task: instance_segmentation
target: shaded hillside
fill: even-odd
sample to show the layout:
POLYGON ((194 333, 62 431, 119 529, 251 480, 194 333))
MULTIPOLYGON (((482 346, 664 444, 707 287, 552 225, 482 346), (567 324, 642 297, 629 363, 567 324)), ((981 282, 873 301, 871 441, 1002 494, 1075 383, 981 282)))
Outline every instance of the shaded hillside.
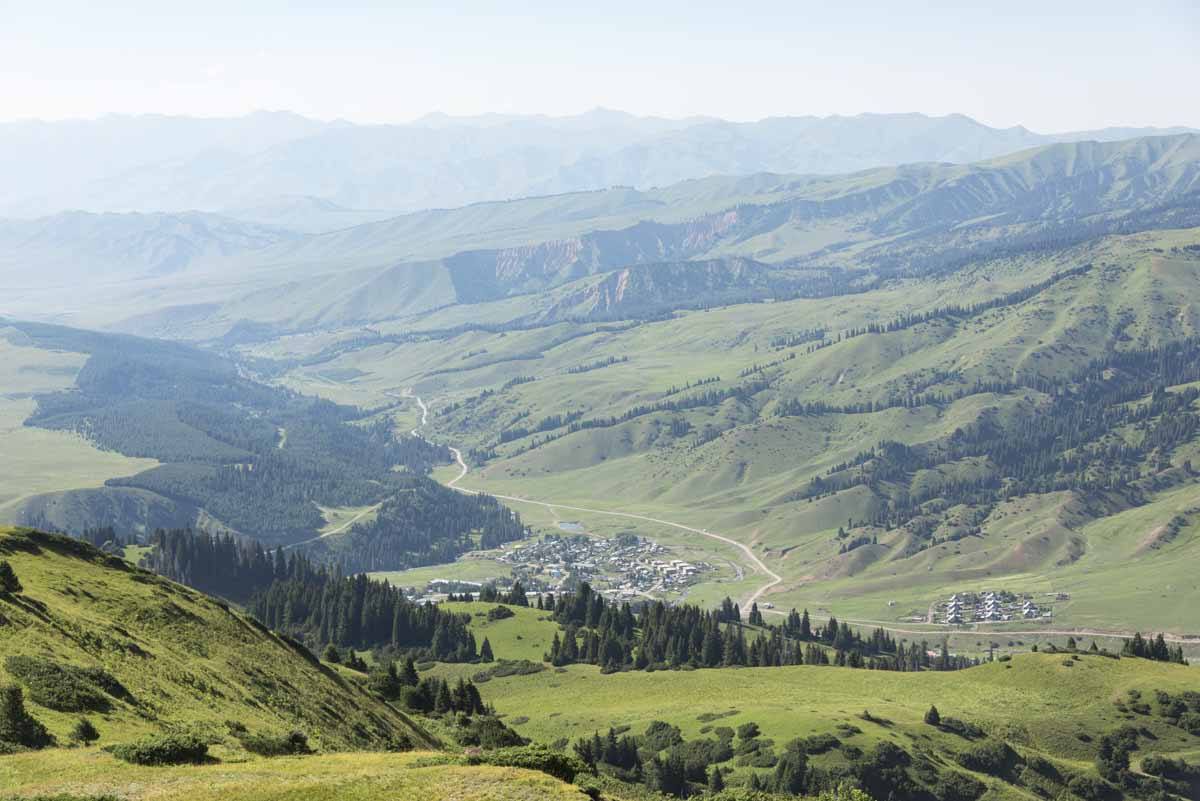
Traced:
POLYGON ((301 729, 327 750, 381 749, 405 739, 419 745, 431 741, 407 716, 380 702, 327 667, 301 647, 284 640, 222 602, 129 565, 76 541, 28 530, 0 530, 0 557, 10 563, 24 590, 0 597, 0 655, 0 677, 24 685, 31 710, 63 741, 81 713, 94 713, 103 743, 127 741, 148 733, 184 728, 206 735, 224 735, 227 721, 239 721, 253 731, 301 729), (45 689, 14 659, 26 657, 41 665, 89 669, 105 677, 102 691, 86 686, 87 705, 48 700, 45 689))
POLYGON ((172 214, 92 214, 80 212, 67 212, 50 217, 27 221, 0 220, 0 277, 14 286, 67 286, 103 281, 151 278, 200 271, 206 266, 220 264, 241 253, 250 252, 297 238, 295 234, 283 229, 242 222, 213 214, 190 213, 172 214))

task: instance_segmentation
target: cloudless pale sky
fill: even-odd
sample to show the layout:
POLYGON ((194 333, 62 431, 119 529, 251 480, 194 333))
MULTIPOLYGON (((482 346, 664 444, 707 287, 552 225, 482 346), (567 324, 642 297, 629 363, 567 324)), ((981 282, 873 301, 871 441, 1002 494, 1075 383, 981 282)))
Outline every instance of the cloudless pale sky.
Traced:
POLYGON ((344 118, 359 122, 404 122, 434 110, 459 115, 489 112, 571 114, 599 106, 670 117, 704 114, 738 120, 787 115, 914 111, 938 114, 961 112, 993 126, 1024 125, 1041 133, 1119 125, 1200 125, 1200 0, 988 2, 738 2, 594 0, 590 2, 335 3, 212 0, 127 2, 0 0, 0 119, 94 117, 108 112, 231 115, 259 109, 288 110, 323 119, 344 118))

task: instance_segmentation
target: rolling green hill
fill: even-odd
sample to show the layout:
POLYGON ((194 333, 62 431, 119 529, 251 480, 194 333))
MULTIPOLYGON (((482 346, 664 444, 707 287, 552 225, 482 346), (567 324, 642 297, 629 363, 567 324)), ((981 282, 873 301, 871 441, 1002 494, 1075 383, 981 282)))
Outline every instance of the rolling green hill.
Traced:
MULTIPOLYGON (((986 799, 1087 796, 1071 779, 1092 772, 1104 735, 1126 729, 1140 731, 1131 765, 1151 764, 1156 755, 1194 758, 1200 737, 1163 714, 1162 699, 1184 694, 1195 699, 1196 668, 1114 656, 1088 650, 1056 650, 1043 640, 1041 653, 1031 652, 1029 641, 993 662, 957 671, 896 672, 806 665, 794 667, 636 670, 609 673, 589 664, 499 673, 482 685, 499 712, 523 734, 541 742, 573 742, 610 731, 638 734, 656 726, 676 726, 684 740, 703 741, 756 724, 762 735, 761 760, 750 761, 740 745, 720 761, 736 782, 747 781, 756 768, 763 777, 798 739, 807 743, 809 771, 839 775, 879 749, 898 749, 912 755, 897 760, 940 798, 955 797, 950 787, 956 768, 969 767, 970 778, 983 782, 974 792, 986 799), (970 754, 1003 741, 1008 756, 987 768, 970 762, 970 754), (925 715, 935 705, 944 724, 931 725, 925 715)), ((563 632, 543 611, 510 606, 515 615, 497 621, 489 612, 494 605, 478 602, 449 604, 456 611, 470 612, 477 637, 487 636, 501 658, 539 660, 551 639, 563 632)), ((474 666, 445 664, 433 671, 443 676, 481 675, 474 666)), ((1195 786, 1176 789, 1188 798, 1195 786)), ((1131 798, 1143 792, 1127 784, 1131 798)))
POLYGON ((405 737, 417 745, 432 745, 432 739, 408 716, 380 702, 296 644, 282 639, 226 604, 71 540, 26 529, 7 529, 0 532, 0 557, 12 566, 24 591, 0 596, 0 682, 22 684, 32 713, 63 743, 81 714, 89 715, 100 732, 102 745, 134 740, 147 734, 183 730, 203 736, 226 736, 226 721, 238 721, 253 732, 303 730, 324 750, 377 749, 405 737), (63 677, 74 669, 86 669, 103 678, 98 690, 95 676, 63 677))

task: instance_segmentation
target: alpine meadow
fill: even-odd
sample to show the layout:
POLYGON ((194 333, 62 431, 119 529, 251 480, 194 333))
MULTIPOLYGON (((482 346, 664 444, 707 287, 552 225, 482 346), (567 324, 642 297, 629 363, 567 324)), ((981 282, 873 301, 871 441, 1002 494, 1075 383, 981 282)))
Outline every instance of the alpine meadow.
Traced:
POLYGON ((0 801, 1166 801, 1200 800, 1200 117, 1177 90, 1200 80, 1200 14, 1186 2, 934 9, 865 1, 843 7, 585 6, 367 5, 111 7, 52 0, 46 9, 14 8, 0 45, 0 401, 0 801))

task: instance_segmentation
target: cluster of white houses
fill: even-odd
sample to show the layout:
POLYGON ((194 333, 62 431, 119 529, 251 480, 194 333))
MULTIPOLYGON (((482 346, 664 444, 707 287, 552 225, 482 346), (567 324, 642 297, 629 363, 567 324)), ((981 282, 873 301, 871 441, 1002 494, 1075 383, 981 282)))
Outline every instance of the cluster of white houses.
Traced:
POLYGON ((1051 610, 1040 608, 1029 596, 1019 599, 1011 593, 1002 591, 987 591, 980 594, 972 593, 952 594, 943 607, 941 621, 947 625, 959 625, 970 622, 1004 622, 1025 619, 1048 618, 1052 615, 1051 610))
POLYGON ((667 548, 650 540, 631 534, 611 538, 598 538, 583 536, 547 536, 540 540, 526 543, 505 553, 502 559, 513 566, 513 574, 531 586, 560 591, 582 581, 589 582, 598 590, 612 596, 629 598, 662 590, 680 590, 710 566, 671 558, 667 548))

